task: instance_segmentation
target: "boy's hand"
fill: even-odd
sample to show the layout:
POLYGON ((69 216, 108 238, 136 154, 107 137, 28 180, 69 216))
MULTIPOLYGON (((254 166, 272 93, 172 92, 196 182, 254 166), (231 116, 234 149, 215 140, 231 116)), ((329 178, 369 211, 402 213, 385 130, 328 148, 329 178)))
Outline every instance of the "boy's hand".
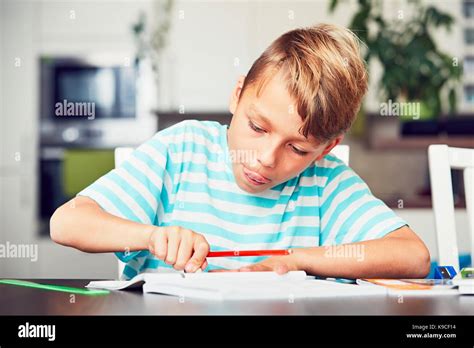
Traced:
POLYGON ((170 226, 168 227, 158 227, 151 233, 148 244, 148 249, 154 256, 172 266, 177 270, 184 270, 187 272, 195 272, 200 269, 204 270, 208 264, 206 260, 210 247, 204 236, 193 231, 179 226, 170 226))
POLYGON ((284 274, 290 271, 294 271, 301 270, 296 261, 292 256, 294 255, 286 255, 284 256, 273 256, 268 258, 263 261, 247 266, 242 267, 238 269, 232 270, 214 270, 209 272, 248 272, 269 271, 273 271, 279 274, 284 274))

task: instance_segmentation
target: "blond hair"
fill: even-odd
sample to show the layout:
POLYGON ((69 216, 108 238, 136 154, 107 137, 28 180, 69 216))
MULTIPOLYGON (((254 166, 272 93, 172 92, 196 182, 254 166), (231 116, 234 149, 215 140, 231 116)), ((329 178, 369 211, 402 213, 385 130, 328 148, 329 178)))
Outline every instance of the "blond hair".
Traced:
POLYGON ((367 73, 364 61, 360 58, 359 39, 348 29, 328 24, 320 24, 312 27, 292 30, 280 36, 269 46, 253 64, 246 77, 242 90, 242 95, 248 86, 256 84, 258 97, 268 78, 281 69, 285 73, 286 87, 292 98, 296 100, 297 111, 304 121, 300 131, 306 138, 310 134, 320 141, 326 142, 347 131, 355 119, 367 89, 367 73))

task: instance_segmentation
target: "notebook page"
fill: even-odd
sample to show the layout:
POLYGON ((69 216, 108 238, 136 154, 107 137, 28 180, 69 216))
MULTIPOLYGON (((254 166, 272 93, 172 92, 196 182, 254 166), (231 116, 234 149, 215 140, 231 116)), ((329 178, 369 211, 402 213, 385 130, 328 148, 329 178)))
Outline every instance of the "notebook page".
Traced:
POLYGON ((180 272, 170 273, 172 272, 166 272, 162 273, 142 273, 127 281, 116 280, 96 281, 92 281, 85 287, 90 288, 113 290, 133 289, 134 288, 142 287, 144 283, 150 281, 155 281, 157 278, 161 281, 167 280, 180 279, 184 277, 184 273, 180 272))
POLYGON ((149 293, 155 293, 171 295, 187 298, 197 298, 211 300, 284 300, 292 301, 296 299, 309 298, 334 297, 376 295, 386 295, 386 289, 382 287, 366 287, 353 284, 342 284, 329 281, 308 279, 304 280, 300 279, 278 278, 263 280, 244 281, 229 277, 226 279, 209 278, 204 280, 202 276, 201 279, 193 279, 185 278, 170 282, 148 283, 144 284, 144 292, 149 293))

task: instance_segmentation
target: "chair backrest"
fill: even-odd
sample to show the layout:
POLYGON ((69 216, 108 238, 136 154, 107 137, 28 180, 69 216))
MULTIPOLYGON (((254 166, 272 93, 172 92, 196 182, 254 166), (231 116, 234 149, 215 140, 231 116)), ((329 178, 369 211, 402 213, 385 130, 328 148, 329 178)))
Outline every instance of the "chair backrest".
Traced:
POLYGON ((134 149, 130 147, 119 147, 114 150, 115 167, 116 167, 120 166, 130 155, 133 151, 134 149))
POLYGON ((466 208, 468 219, 470 239, 471 262, 474 262, 474 208, 473 204, 474 176, 474 149, 448 147, 447 145, 430 145, 428 149, 432 202, 434 214, 437 239, 438 259, 438 264, 442 266, 452 266, 459 272, 459 255, 457 243, 454 209, 453 191, 451 177, 451 169, 463 169, 466 203, 466 208))
POLYGON ((349 145, 336 145, 331 151, 332 155, 333 154, 341 160, 347 165, 349 165, 349 161, 350 149, 349 145))
MULTIPOLYGON (((130 147, 119 147, 115 149, 114 153, 115 167, 117 167, 121 165, 130 155, 133 151, 134 149, 130 147)), ((125 263, 119 260, 118 261, 118 278, 120 279, 123 273, 123 271, 125 267, 125 263)))

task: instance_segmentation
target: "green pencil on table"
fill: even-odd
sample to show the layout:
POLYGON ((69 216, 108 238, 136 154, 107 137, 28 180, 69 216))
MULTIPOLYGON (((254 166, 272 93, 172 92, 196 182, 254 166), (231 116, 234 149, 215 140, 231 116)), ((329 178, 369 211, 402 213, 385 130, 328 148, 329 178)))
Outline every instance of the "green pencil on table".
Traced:
POLYGON ((53 291, 84 295, 105 295, 110 293, 106 290, 88 289, 73 287, 58 285, 49 284, 45 284, 28 281, 13 279, 0 279, 0 284, 19 286, 39 289, 53 291))

